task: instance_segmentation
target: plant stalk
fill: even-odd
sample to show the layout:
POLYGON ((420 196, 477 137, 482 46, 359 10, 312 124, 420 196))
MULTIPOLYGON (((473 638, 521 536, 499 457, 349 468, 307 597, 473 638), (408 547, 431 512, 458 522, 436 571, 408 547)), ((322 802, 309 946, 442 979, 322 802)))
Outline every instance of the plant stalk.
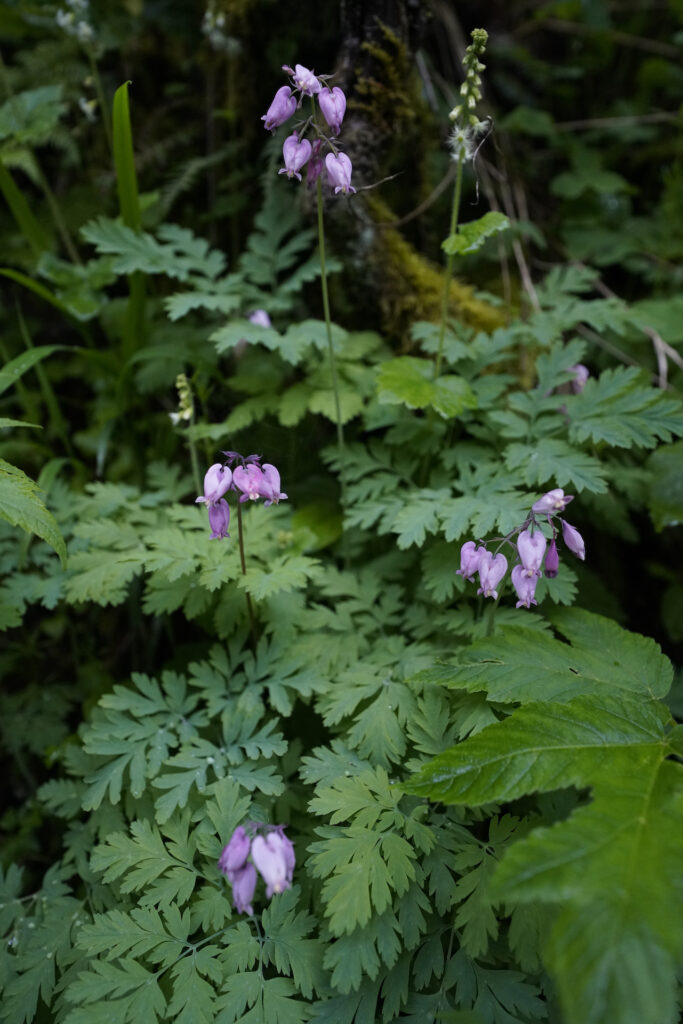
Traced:
POLYGON ((321 282, 323 307, 327 338, 330 367, 334 399, 340 467, 340 475, 342 502, 342 509, 346 508, 346 481, 345 450, 336 362, 333 345, 328 289, 326 271, 322 191, 321 179, 319 175, 317 182, 318 236, 321 273, 321 282))
MULTIPOLYGON (((246 576, 246 564, 242 512, 242 507, 239 501, 237 505, 238 535, 241 569, 243 576, 246 576)), ((257 635, 255 618, 250 595, 245 590, 245 595, 253 642, 255 651, 257 644, 257 635)))
MULTIPOLYGON (((434 365, 434 379, 439 378, 443 357, 443 350, 448 314, 449 301, 454 255, 450 252, 447 257, 446 267, 444 275, 444 286, 438 348, 434 365)), ((457 163, 456 181, 455 181, 449 233, 448 237, 452 236, 457 230, 462 187, 463 170, 464 162, 460 159, 457 163)))

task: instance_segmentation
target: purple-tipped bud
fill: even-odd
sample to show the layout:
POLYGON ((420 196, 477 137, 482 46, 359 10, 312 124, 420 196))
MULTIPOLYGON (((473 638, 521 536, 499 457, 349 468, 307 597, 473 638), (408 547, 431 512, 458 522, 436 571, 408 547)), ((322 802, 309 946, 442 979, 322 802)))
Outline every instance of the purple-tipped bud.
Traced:
POLYGON ((210 506, 219 501, 231 486, 232 480, 232 474, 231 470, 219 463, 211 465, 204 478, 204 495, 198 496, 195 503, 204 503, 210 506))
POLYGON ((335 194, 341 192, 345 194, 355 193, 356 189, 351 184, 352 164, 348 156, 343 153, 336 154, 328 153, 325 159, 325 163, 330 183, 334 188, 335 194))
POLYGON ((294 851, 291 843, 280 830, 269 833, 265 838, 257 835, 252 844, 252 860, 266 883, 267 889, 267 896, 271 897, 274 893, 280 893, 291 886, 294 863, 294 851))
POLYGON ((307 165, 306 183, 309 188, 317 181, 322 171, 323 165, 323 161, 320 155, 320 151, 322 144, 322 140, 318 139, 312 143, 312 154, 307 165))
POLYGON ((585 560, 585 545, 581 534, 572 526, 564 520, 561 520, 563 539, 566 545, 573 554, 581 560, 585 560))
POLYGON ((521 532, 518 537, 517 546, 524 572, 529 576, 540 575, 540 569, 547 544, 545 536, 538 529, 533 533, 528 529, 521 532))
POLYGON ((346 98, 341 88, 335 86, 332 90, 326 89, 322 89, 319 94, 318 99, 321 110, 334 135, 338 135, 340 130, 346 107, 346 98))
POLYGON ((511 572, 511 579, 519 599, 516 604, 516 608, 524 607, 530 608, 531 604, 537 605, 534 595, 538 579, 539 578, 537 574, 530 575, 526 573, 521 565, 515 565, 511 572))
POLYGON ((483 594, 484 597, 489 597, 498 598, 498 594, 496 588, 507 570, 507 560, 501 552, 494 557, 487 549, 481 556, 478 567, 478 571, 481 585, 477 590, 477 594, 483 594))
POLYGON ((231 880, 232 886, 233 902, 236 910, 240 913, 246 912, 251 915, 253 912, 252 901, 254 894, 257 878, 256 868, 250 863, 246 863, 241 869, 235 872, 231 880))
POLYGON ((553 513, 563 511, 566 507, 573 499, 573 495, 565 495, 563 489, 557 488, 544 494, 532 507, 533 513, 553 513))
POLYGON ((293 75, 294 87, 298 89, 305 95, 312 96, 320 92, 321 88, 320 83, 311 70, 297 63, 293 75))
POLYGON ((260 309, 254 311, 249 315, 248 319, 252 324, 266 328, 270 328, 272 325, 271 320, 268 314, 265 310, 260 309))
POLYGON ((554 578, 558 575, 559 565, 559 557, 555 539, 553 538, 549 546, 545 561, 545 576, 548 578, 554 578))
POLYGON ((270 464, 264 464, 262 468, 262 479, 260 487, 260 493, 265 499, 264 506, 269 506, 274 503, 278 504, 280 500, 287 499, 287 494, 280 491, 280 475, 276 467, 270 464))
POLYGON ((307 162, 311 154, 311 144, 306 138, 299 141, 297 133, 294 133, 286 139, 283 145, 283 156, 285 167, 278 171, 279 174, 285 174, 290 178, 295 177, 300 181, 302 180, 299 171, 307 162))
POLYGON ((586 382, 590 375, 588 368, 582 364, 576 364, 567 368, 567 372, 572 373, 574 376, 570 384, 571 389, 574 394, 578 394, 582 392, 585 386, 586 382))
POLYGON ((230 509, 228 503, 225 499, 221 499, 216 503, 210 504, 208 510, 209 521, 212 531, 209 539, 223 539, 229 537, 228 529, 230 518, 230 509))
POLYGON ((227 845, 224 847, 218 862, 219 870, 229 878, 237 871, 244 867, 250 850, 251 841, 243 826, 238 826, 233 833, 227 845))
POLYGON ((283 86, 277 91, 273 100, 266 114, 261 117, 264 122, 264 127, 268 130, 272 131, 287 121, 295 112, 297 105, 296 97, 292 93, 291 87, 283 86))
POLYGON ((460 555, 460 569, 455 571, 457 575, 461 575, 470 582, 474 582, 474 576, 478 570, 480 559, 483 553, 486 553, 486 548, 482 546, 477 546, 474 541, 469 541, 462 545, 460 555))
POLYGON ((262 495, 263 473, 259 466, 253 463, 249 463, 246 467, 241 466, 237 466, 233 473, 233 480, 235 487, 241 491, 240 502, 251 500, 257 501, 262 495))

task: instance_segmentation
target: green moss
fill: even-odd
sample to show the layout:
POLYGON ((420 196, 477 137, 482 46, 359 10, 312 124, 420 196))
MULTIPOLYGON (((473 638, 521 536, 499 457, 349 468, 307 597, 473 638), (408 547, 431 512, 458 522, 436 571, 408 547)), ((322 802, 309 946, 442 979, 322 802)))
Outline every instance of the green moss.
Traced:
MULTIPOLYGON (((443 270, 419 254, 396 228, 384 227, 377 230, 373 263, 381 268, 381 285, 378 296, 384 329, 390 335, 406 338, 411 324, 416 320, 430 320, 435 322, 440 319, 443 293, 443 270)), ((500 310, 477 298, 472 287, 454 279, 450 286, 451 312, 464 322, 482 330, 491 331, 504 324, 504 316, 500 310)), ((385 224, 392 219, 392 213, 382 201, 374 197, 369 200, 370 209, 376 222, 385 224)))

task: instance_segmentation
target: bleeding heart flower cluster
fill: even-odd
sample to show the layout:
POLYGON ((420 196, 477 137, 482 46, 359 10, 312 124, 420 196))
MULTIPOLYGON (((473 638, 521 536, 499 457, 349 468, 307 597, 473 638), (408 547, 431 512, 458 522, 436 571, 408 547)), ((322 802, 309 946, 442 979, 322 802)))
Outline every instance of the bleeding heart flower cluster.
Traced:
MULTIPOLYGON (((534 593, 544 565, 545 577, 554 578, 559 574, 559 558, 556 541, 557 531, 553 519, 562 512, 574 497, 557 488, 545 493, 533 506, 524 523, 500 541, 499 547, 506 543, 515 548, 519 562, 513 566, 510 577, 518 598, 516 606, 530 608, 531 604, 537 605, 534 593), (546 517, 552 531, 552 538, 549 545, 537 522, 537 517, 546 517), (516 536, 517 540, 515 545, 511 539, 516 536)), ((497 588, 508 569, 508 560, 502 552, 493 553, 487 549, 486 545, 468 541, 461 547, 461 567, 456 573, 472 583, 478 572, 480 585, 477 592, 485 597, 498 598, 497 588)), ((585 545, 580 533, 564 519, 560 518, 563 541, 569 550, 581 560, 585 560, 585 545)))
POLYGON ((346 108, 346 98, 341 88, 327 86, 328 75, 316 76, 304 66, 297 64, 294 69, 284 64, 283 69, 290 77, 291 85, 281 87, 277 92, 266 114, 262 116, 265 128, 272 131, 290 119, 301 106, 304 96, 310 97, 314 107, 316 97, 323 117, 329 128, 329 137, 324 131, 314 113, 301 123, 285 141, 283 147, 284 167, 277 172, 302 181, 300 170, 307 164, 307 186, 314 184, 322 172, 323 158, 329 182, 336 193, 348 194, 357 192, 351 184, 352 165, 348 156, 339 150, 337 145, 330 136, 335 138, 339 135, 346 108), (310 129, 316 137, 312 143, 305 135, 310 129))
POLYGON ((231 489, 240 493, 239 502, 264 499, 264 506, 269 506, 287 498, 287 494, 280 491, 280 473, 274 465, 267 463, 260 465, 261 456, 255 455, 244 457, 234 451, 223 451, 227 462, 213 464, 206 473, 204 480, 204 494, 196 497, 196 503, 204 503, 208 509, 209 522, 212 530, 210 539, 222 539, 229 536, 228 529, 230 518, 230 509, 225 496, 231 489))
POLYGON ((218 867, 231 884, 234 906, 239 913, 253 914, 252 902, 256 885, 258 871, 266 884, 266 894, 268 898, 291 887, 295 862, 294 844, 284 835, 284 826, 264 826, 251 822, 246 827, 238 826, 223 850, 218 862, 218 867), (266 831, 263 836, 259 830, 266 831))

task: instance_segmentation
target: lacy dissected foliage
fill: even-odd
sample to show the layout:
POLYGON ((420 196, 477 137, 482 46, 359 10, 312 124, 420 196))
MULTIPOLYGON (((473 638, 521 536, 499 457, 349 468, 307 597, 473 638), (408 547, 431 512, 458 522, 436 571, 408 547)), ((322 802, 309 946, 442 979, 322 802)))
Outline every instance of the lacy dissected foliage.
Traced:
MULTIPOLYGON (((444 233, 438 195, 422 236, 399 221, 376 235, 382 192, 325 203, 337 396, 318 281, 321 271, 312 208, 277 171, 283 134, 262 146, 258 74, 271 83, 289 52, 251 53, 259 3, 230 4, 205 39, 183 4, 167 4, 164 57, 148 69, 140 58, 154 43, 139 4, 105 12, 93 3, 93 49, 58 29, 52 9, 9 4, 0 16, 0 33, 12 40, 0 113, 0 226, 11 302, 3 312, 0 439, 0 733, 9 782, 0 820, 0 1021, 4 1024, 301 1024, 533 1024, 675 1024, 681 954, 683 819, 680 650, 683 586, 676 560, 683 517, 683 430, 680 286, 680 176, 667 121, 648 116, 655 83, 667 99, 681 80, 672 40, 647 49, 651 15, 632 15, 633 109, 615 92, 574 116, 614 124, 566 128, 586 83, 620 43, 607 5, 542 4, 520 30, 590 40, 559 63, 492 29, 490 102, 500 104, 502 167, 482 172, 482 193, 501 200, 445 242, 456 268, 449 321, 404 320, 439 305, 437 260, 444 233), (570 518, 587 540, 585 564, 561 546, 558 576, 537 582, 537 609, 517 609, 509 582, 494 605, 457 574, 463 541, 507 536, 551 487, 574 494, 570 518), (294 885, 269 899, 257 888, 253 915, 237 914, 217 860, 236 827, 246 822, 285 826, 297 852, 294 885), (210 541, 205 509, 195 503, 203 474, 224 449, 259 454, 278 465, 287 502, 233 506, 229 538, 210 541), (390 335, 353 286, 385 245, 395 254, 399 330, 390 335), (85 120, 96 68, 113 100, 111 125, 85 120), (340 217, 357 217, 350 275, 333 240, 340 217), (141 65, 138 88, 116 64, 119 48, 141 65), (662 190, 654 196, 643 147, 660 162, 662 190), (203 89, 186 80, 188 53, 201 56, 203 89), (509 203, 527 187, 534 221, 509 203), (573 387, 577 363, 591 371, 583 389, 573 387), (346 444, 335 443, 338 404, 346 444), (553 111, 535 107, 545 87, 553 111)), ((435 51, 427 46, 419 66, 445 125, 449 105, 435 51)), ((432 153, 420 154, 421 189, 444 167, 437 135, 432 153)), ((300 39, 326 47, 325 4, 300 39)), ((295 31, 278 8, 267 9, 275 39, 295 31)), ((384 91, 379 80, 349 115, 361 117, 384 91)))

